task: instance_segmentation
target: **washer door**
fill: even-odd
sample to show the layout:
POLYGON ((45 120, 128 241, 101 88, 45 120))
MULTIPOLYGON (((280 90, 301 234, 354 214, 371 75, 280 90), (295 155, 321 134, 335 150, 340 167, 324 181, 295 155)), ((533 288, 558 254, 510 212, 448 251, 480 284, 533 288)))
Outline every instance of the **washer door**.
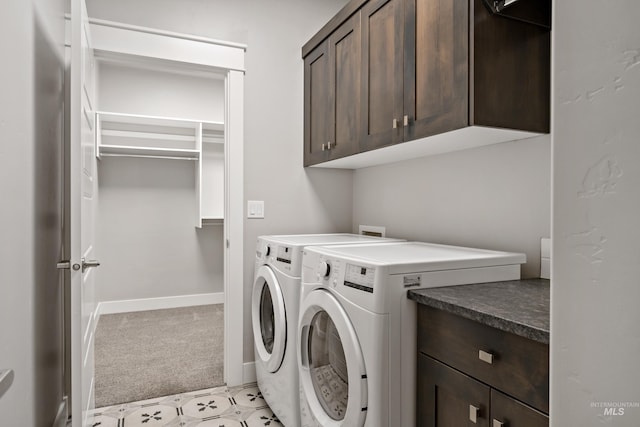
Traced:
POLYGON ((264 364, 269 372, 276 372, 282 364, 285 352, 287 328, 285 306, 282 291, 274 273, 268 266, 264 265, 258 269, 254 283, 252 298, 252 321, 255 347, 257 355, 264 364))
POLYGON ((327 291, 320 289, 311 292, 302 302, 298 333, 300 344, 298 351, 298 359, 301 385, 310 410, 321 426, 339 426, 360 427, 364 425, 367 407, 367 382, 364 361, 357 336, 348 316, 336 298, 327 291))

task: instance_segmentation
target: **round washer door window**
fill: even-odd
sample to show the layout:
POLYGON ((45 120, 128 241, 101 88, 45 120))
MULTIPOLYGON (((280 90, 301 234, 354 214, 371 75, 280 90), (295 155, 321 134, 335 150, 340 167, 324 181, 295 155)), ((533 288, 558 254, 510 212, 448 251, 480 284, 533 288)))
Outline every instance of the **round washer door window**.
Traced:
POLYGON ((340 426, 359 427, 364 425, 367 405, 367 382, 364 361, 356 333, 345 311, 335 297, 325 290, 314 290, 302 300, 300 321, 298 327, 298 337, 302 340, 298 352, 300 379, 304 396, 315 419, 323 426, 340 426))
POLYGON ((309 343, 308 347, 309 357, 309 368, 311 372, 311 379, 315 393, 325 412, 333 419, 339 421, 344 419, 348 398, 348 384, 347 366, 344 351, 340 337, 335 325, 326 311, 320 310, 313 316, 309 329, 309 343))
POLYGON ((252 294, 252 322, 254 337, 254 343, 257 355, 266 366, 269 372, 277 372, 283 360, 285 349, 287 328, 284 301, 281 288, 272 270, 267 266, 262 265, 257 271, 252 294))

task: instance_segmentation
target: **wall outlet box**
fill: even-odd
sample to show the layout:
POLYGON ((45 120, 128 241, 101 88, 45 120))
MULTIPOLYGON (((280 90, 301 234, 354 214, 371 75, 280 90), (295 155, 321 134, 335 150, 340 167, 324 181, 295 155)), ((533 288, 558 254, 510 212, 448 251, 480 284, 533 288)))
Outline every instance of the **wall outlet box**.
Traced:
POLYGON ((254 219, 259 218, 264 218, 264 201, 247 201, 247 218, 252 218, 254 219))
POLYGON ((359 225, 359 234, 363 235, 379 237, 385 237, 386 235, 386 227, 380 226, 359 225))

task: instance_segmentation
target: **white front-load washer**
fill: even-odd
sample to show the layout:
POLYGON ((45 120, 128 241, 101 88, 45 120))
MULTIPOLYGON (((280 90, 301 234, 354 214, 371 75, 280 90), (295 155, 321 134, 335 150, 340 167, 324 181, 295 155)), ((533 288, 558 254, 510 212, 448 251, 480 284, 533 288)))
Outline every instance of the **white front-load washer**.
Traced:
POLYGON ((525 255, 519 254, 415 242, 376 245, 308 247, 304 249, 297 353, 300 387, 301 425, 305 427, 362 427, 415 426, 416 303, 406 298, 407 290, 412 289, 518 279, 520 275, 520 265, 526 261, 525 255))
POLYGON ((401 240, 342 233, 340 234, 318 234, 296 235, 262 236, 258 238, 254 271, 254 283, 252 297, 252 324, 254 339, 256 375, 258 385, 264 398, 280 421, 286 426, 294 427, 300 424, 298 371, 296 360, 296 332, 299 307, 302 253, 304 247, 319 245, 360 244, 378 244, 396 242, 401 240))

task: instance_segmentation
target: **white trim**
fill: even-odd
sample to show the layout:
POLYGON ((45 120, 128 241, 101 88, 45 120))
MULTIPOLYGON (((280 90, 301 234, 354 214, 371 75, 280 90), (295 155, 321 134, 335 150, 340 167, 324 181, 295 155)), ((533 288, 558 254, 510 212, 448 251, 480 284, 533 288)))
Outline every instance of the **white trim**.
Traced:
POLYGON ((255 362, 249 362, 243 364, 243 384, 254 383, 257 381, 255 362))
POLYGON ((246 51, 247 45, 239 43, 230 42, 182 33, 173 32, 169 31, 133 25, 112 21, 93 18, 89 19, 90 24, 141 32, 145 33, 158 35, 205 43, 228 47, 239 48, 246 51))
POLYGON ((227 70, 244 70, 245 66, 244 61, 245 48, 235 47, 213 43, 209 40, 204 41, 186 37, 174 37, 165 32, 141 27, 134 27, 128 28, 102 25, 97 23, 90 23, 93 46, 97 56, 123 58, 133 56, 140 60, 160 60, 180 63, 184 67, 204 66, 212 70, 222 71, 227 70))
POLYGON ((98 315, 142 311, 194 306, 214 304, 224 304, 224 292, 217 293, 196 294, 188 295, 163 297, 112 301, 104 301, 99 303, 97 309, 98 315))
POLYGON ((224 380, 229 387, 244 384, 243 360, 244 312, 244 236, 244 99, 244 72, 229 70, 225 79, 225 121, 225 196, 224 231, 225 245, 224 258, 225 307, 234 307, 225 311, 225 327, 224 380))

